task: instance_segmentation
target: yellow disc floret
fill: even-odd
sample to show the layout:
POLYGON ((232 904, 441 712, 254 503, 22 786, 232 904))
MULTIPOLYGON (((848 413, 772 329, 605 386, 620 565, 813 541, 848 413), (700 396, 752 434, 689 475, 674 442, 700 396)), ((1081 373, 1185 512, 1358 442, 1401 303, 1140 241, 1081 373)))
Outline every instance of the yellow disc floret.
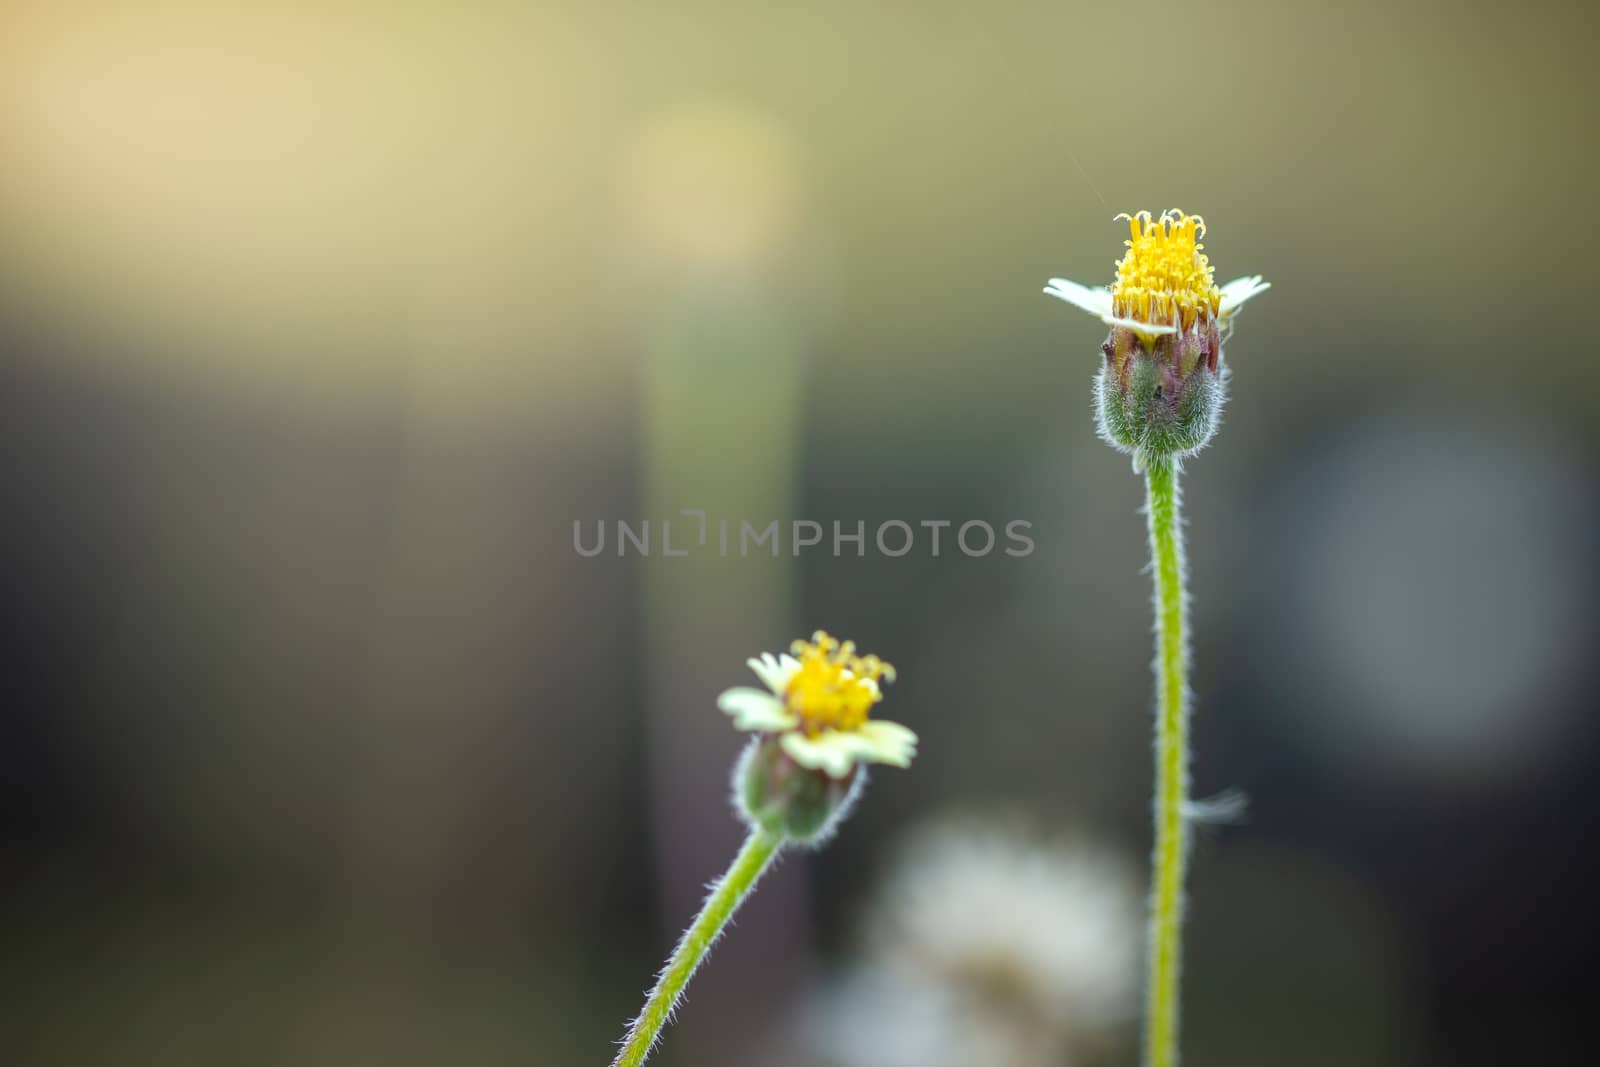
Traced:
POLYGON ((1213 281, 1213 270, 1199 242, 1206 235, 1204 219, 1171 209, 1155 219, 1147 212, 1117 216, 1129 221, 1131 235, 1125 256, 1117 263, 1117 278, 1112 288, 1113 312, 1117 317, 1160 326, 1170 325, 1188 331, 1200 317, 1217 317, 1222 293, 1213 281))
POLYGON ((854 642, 840 642, 823 631, 817 631, 810 641, 795 641, 790 650, 800 664, 783 693, 786 708, 801 720, 801 727, 808 735, 815 736, 825 729, 849 731, 858 729, 867 721, 871 706, 883 698, 878 681, 893 682, 895 675, 894 667, 873 655, 857 656, 854 642))

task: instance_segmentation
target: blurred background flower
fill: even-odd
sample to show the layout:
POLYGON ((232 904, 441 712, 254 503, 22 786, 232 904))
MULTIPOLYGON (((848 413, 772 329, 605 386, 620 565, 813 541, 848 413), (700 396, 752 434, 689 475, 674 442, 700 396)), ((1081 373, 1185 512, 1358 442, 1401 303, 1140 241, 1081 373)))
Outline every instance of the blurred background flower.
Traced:
POLYGON ((1039 1067, 1082 1063, 1126 1035, 1119 1026, 1135 1016, 1143 946, 1142 893, 1121 861, 1082 841, 1066 844, 1045 840, 1018 824, 963 817, 929 825, 913 834, 884 876, 860 924, 863 944, 859 956, 843 974, 823 980, 795 1030, 822 1062, 843 1067, 897 1067, 987 1064, 996 1067, 1039 1067))
POLYGON ((1019 808, 1137 858, 1148 849, 1149 619, 1137 480, 1094 437, 1087 396, 1103 332, 1037 292, 1044 277, 1109 278, 1118 211, 1178 203, 1207 217, 1215 259, 1273 280, 1235 349, 1227 430, 1191 475, 1199 797, 1238 785, 1252 796, 1251 822, 1201 844, 1192 882, 1185 1063, 1249 1067, 1581 1062, 1599 937, 1588 887, 1600 778, 1595 772, 1600 360, 1589 324, 1596 156, 1600 11, 1572 1, 1347 4, 1089 5, 412 4, 10 0, 0 11, 0 619, 9 691, 0 705, 0 1061, 30 1064, 561 1065, 601 1061, 701 892, 738 843, 724 776, 741 743, 714 705, 750 653, 828 624, 898 665, 894 715, 922 738, 915 774, 877 776, 871 798, 826 852, 776 871, 698 981, 660 1065, 756 1063, 817 974, 834 974, 885 848, 921 812, 954 804, 1019 808), (1032 555, 863 557, 577 556, 571 522, 674 518, 684 507, 756 521, 1031 520, 1032 555), (1177 165, 1148 165, 1177 100, 1195 116, 1177 165), (1143 62, 1138 33, 1162 34, 1187 61, 1143 62))

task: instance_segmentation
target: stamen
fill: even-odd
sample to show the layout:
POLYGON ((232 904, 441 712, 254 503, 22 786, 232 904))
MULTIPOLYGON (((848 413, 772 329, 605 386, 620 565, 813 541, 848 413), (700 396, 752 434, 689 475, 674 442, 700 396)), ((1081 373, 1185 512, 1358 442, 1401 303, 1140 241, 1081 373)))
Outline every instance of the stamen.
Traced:
POLYGON ((1211 268, 1200 241, 1206 232, 1204 219, 1169 208, 1156 219, 1147 211, 1117 217, 1129 221, 1130 233, 1126 254, 1117 263, 1117 278, 1112 290, 1114 315, 1154 325, 1174 325, 1186 330, 1199 320, 1217 315, 1220 304, 1220 292, 1215 285, 1211 268))
POLYGON ((860 728, 868 719, 871 706, 883 698, 878 681, 893 682, 894 668, 874 655, 858 656, 854 641, 839 642, 824 631, 817 631, 810 641, 795 641, 790 649, 801 664, 784 691, 785 702, 791 712, 798 716, 806 733, 814 737, 825 729, 848 731, 860 728))

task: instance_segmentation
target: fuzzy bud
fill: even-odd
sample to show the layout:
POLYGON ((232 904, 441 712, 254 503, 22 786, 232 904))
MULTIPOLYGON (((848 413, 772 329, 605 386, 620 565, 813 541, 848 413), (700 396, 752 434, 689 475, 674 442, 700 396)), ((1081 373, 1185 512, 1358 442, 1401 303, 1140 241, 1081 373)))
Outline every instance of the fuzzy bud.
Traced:
POLYGON ((1129 326, 1115 325, 1102 348, 1105 359, 1096 383, 1095 406, 1100 436, 1110 444, 1138 455, 1188 456, 1202 449, 1218 427, 1226 390, 1226 371, 1221 362, 1221 337, 1216 319, 1203 314, 1178 333, 1145 334, 1129 326))
POLYGON ((867 777, 864 767, 852 765, 844 777, 836 778, 824 771, 803 767, 784 752, 777 735, 765 734, 754 737, 741 754, 734 771, 733 790, 735 807, 751 829, 774 835, 799 844, 819 846, 827 841, 855 804, 867 777))

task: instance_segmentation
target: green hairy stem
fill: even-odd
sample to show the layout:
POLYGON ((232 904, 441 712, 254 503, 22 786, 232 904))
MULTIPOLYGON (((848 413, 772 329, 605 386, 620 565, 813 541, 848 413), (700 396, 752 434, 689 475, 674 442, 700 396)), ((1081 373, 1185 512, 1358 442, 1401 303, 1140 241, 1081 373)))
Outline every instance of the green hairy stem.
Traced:
POLYGON ((687 984, 728 922, 768 868, 782 847, 783 838, 758 831, 750 836, 724 876, 712 889, 699 913, 678 944, 650 993, 640 1014, 629 1027, 612 1067, 637 1067, 645 1061, 655 1046, 661 1031, 670 1020, 687 984))
POLYGON ((1154 583, 1156 649, 1155 840, 1153 862, 1144 1053, 1146 1067, 1177 1067, 1178 1047, 1183 889, 1187 856, 1187 827, 1185 819, 1189 764, 1188 721, 1189 710, 1187 608, 1177 458, 1153 455, 1147 461, 1147 511, 1154 583))

